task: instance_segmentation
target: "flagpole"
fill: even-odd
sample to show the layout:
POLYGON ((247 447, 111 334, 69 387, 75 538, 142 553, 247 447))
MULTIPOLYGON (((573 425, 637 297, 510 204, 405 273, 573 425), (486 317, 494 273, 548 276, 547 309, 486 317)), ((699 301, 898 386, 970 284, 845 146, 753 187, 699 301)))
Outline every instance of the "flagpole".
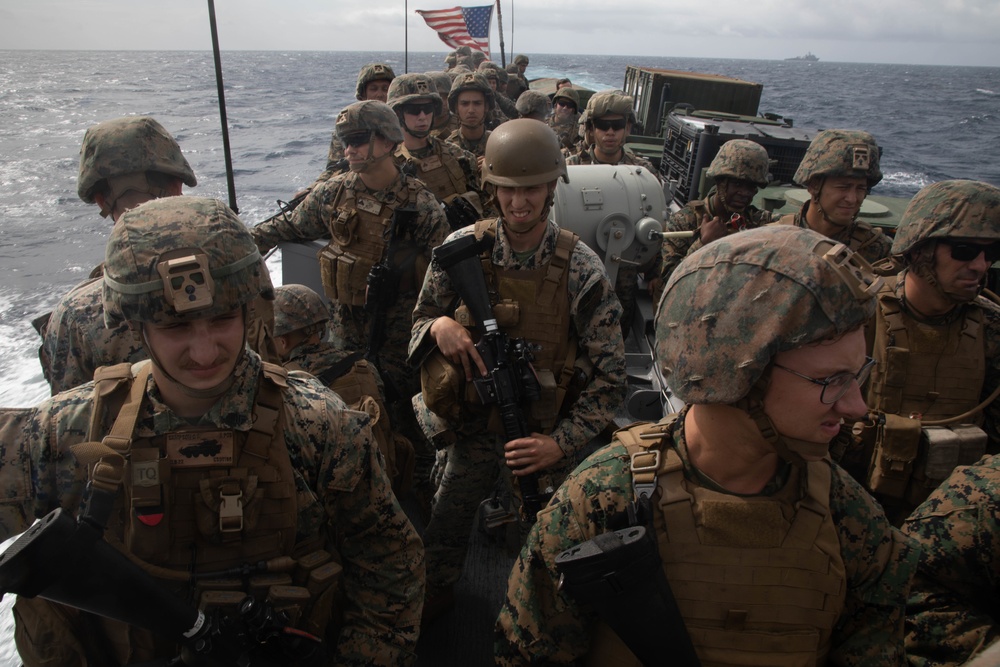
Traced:
POLYGON ((499 32, 501 56, 501 63, 504 68, 506 68, 505 56, 504 47, 505 49, 504 41, 502 23, 502 17, 500 0, 496 0, 497 15, 499 32))
POLYGON ((510 54, 513 60, 514 51, 513 46, 513 29, 514 25, 513 16, 513 0, 511 0, 510 19, 511 46, 510 54))
POLYGON ((408 74, 408 0, 404 0, 404 72, 408 74))
POLYGON ((232 162, 222 72, 214 0, 208 0, 208 5, 217 85, 217 90, 220 112, 224 155, 230 207, 235 213, 240 213, 237 206, 234 179, 234 174, 232 162))

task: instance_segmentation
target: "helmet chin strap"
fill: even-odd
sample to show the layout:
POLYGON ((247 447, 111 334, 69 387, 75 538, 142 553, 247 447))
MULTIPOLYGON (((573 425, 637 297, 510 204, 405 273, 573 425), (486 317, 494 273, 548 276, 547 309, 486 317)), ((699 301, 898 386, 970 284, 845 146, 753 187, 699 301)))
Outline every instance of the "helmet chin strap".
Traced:
POLYGON ((548 195, 542 210, 537 220, 529 226, 523 229, 519 229, 513 225, 502 216, 500 219, 505 228, 510 232, 517 235, 529 233, 536 228, 539 224, 544 224, 547 220, 549 211, 554 201, 554 188, 548 195))
POLYGON ((735 406, 746 411, 764 439, 772 445, 780 458, 794 465, 804 465, 810 459, 814 460, 825 456, 829 450, 829 443, 819 443, 791 438, 779 433, 770 419, 765 413, 763 407, 763 396, 769 381, 770 369, 753 386, 747 396, 737 402, 735 406))
MULTIPOLYGON (((169 373, 160 361, 145 337, 145 333, 142 323, 137 323, 137 327, 133 327, 133 332, 137 333, 140 342, 153 364, 167 380, 173 384, 179 391, 188 396, 195 399, 216 398, 226 393, 235 383, 235 373, 231 373, 221 382, 215 386, 204 389, 196 389, 183 384, 169 373)), ((234 369, 239 366, 245 357, 248 334, 248 323, 247 308, 244 304, 243 311, 244 326, 243 331, 243 342, 238 356, 234 364, 234 369)))
POLYGON ((819 201, 823 186, 825 185, 825 176, 821 182, 819 187, 815 195, 811 195, 811 201, 823 217, 824 221, 833 226, 838 228, 845 229, 855 222, 857 216, 860 211, 853 216, 850 222, 846 224, 842 224, 831 219, 821 205, 819 201))
POLYGON ((368 145, 369 149, 368 154, 364 161, 358 164, 351 164, 349 168, 352 172, 359 173, 367 173, 376 164, 392 156, 392 150, 388 151, 384 154, 378 157, 373 157, 374 149, 374 134, 368 145))

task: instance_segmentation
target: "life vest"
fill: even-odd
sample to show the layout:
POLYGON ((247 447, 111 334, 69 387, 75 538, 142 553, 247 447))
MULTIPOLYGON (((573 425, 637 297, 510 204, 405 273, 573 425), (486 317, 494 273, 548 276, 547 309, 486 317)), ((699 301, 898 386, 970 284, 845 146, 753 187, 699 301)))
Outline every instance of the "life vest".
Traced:
MULTIPOLYGON (((332 241, 318 254, 324 291, 333 302, 349 306, 364 306, 368 276, 372 267, 383 260, 393 216, 397 208, 404 206, 415 207, 421 183, 403 176, 403 186, 394 201, 383 203, 367 192, 358 192, 358 175, 351 173, 339 186, 331 207, 332 218, 329 223, 332 241)), ((392 265, 400 269, 398 291, 405 294, 415 292, 422 283, 426 262, 420 261, 421 253, 414 245, 401 238, 395 245, 394 257, 390 259, 392 265)), ((397 230, 397 234, 405 235, 405 230, 397 230)))
MULTIPOLYGON (((311 536, 296 542, 300 517, 317 520, 324 515, 321 503, 312 493, 299 493, 283 433, 286 370, 264 362, 253 407, 253 428, 248 432, 191 427, 150 438, 132 437, 145 397, 145 386, 151 365, 143 361, 135 378, 128 364, 99 368, 96 374, 89 442, 72 447, 79 462, 89 465, 91 482, 117 482, 120 490, 105 533, 108 542, 120 549, 170 589, 203 610, 235 611, 245 595, 253 595, 287 614, 293 625, 322 637, 331 623, 341 568, 320 537, 311 536), (103 478, 96 471, 111 452, 125 457, 120 477, 103 478), (287 566, 277 572, 253 573, 255 564, 288 555, 287 566), (229 569, 249 567, 248 575, 222 574, 229 569)), ((146 631, 104 618, 98 620, 118 661, 123 664, 164 656, 164 643, 146 631)))
POLYGON ((945 325, 932 325, 921 322, 904 312, 902 300, 896 293, 898 277, 888 277, 878 295, 872 354, 877 363, 868 388, 867 404, 882 422, 875 434, 867 485, 874 491, 889 497, 904 498, 914 508, 958 465, 974 463, 985 451, 987 437, 979 427, 983 420, 981 413, 973 416, 963 425, 921 428, 921 422, 955 417, 973 409, 979 404, 986 373, 985 335, 983 306, 975 301, 962 306, 962 316, 945 325))
MULTIPOLYGON (((834 628, 845 607, 847 578, 836 528, 830 510, 831 463, 826 460, 793 467, 783 488, 772 496, 739 496, 713 491, 687 481, 679 455, 670 445, 674 421, 658 424, 641 424, 615 433, 632 458, 633 485, 653 485, 652 508, 659 555, 685 624, 702 664, 790 667, 825 665, 834 628), (662 433, 662 438, 642 437, 662 433)), ((595 631, 587 664, 638 665, 634 656, 612 631, 603 625, 595 631)))

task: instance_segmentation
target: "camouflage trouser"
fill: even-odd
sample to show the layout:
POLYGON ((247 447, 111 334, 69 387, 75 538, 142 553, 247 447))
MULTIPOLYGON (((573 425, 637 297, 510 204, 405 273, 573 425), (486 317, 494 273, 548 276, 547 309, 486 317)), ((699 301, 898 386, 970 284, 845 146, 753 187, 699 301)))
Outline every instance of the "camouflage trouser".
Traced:
MULTIPOLYGON (((446 464, 433 502, 430 522, 423 534, 427 579, 427 589, 431 591, 452 585, 460 578, 468 546, 471 529, 481 502, 492 494, 502 468, 508 470, 503 464, 501 439, 492 433, 485 432, 463 438, 446 449, 446 464)), ((507 472, 506 477, 513 477, 507 472)))

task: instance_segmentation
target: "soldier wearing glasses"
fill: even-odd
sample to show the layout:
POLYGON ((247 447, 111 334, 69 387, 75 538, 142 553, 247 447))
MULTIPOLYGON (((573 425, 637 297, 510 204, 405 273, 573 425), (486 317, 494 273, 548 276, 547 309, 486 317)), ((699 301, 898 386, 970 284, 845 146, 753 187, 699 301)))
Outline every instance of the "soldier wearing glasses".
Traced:
POLYGON ((567 165, 606 164, 622 164, 643 166, 654 175, 658 174, 649 161, 636 155, 625 146, 626 139, 630 133, 635 120, 633 108, 633 98, 616 91, 607 91, 593 95, 588 102, 586 109, 587 118, 586 129, 588 145, 579 152, 567 158, 567 165))
POLYGON ((904 213, 891 248, 893 259, 903 264, 902 272, 887 279, 878 296, 876 316, 868 332, 871 355, 877 361, 867 393, 869 416, 854 427, 860 440, 841 462, 880 499, 890 518, 898 524, 959 465, 972 464, 986 452, 997 453, 1000 439, 994 390, 1000 383, 1000 307, 982 294, 989 268, 1000 256, 1000 188, 974 181, 953 180, 936 183, 918 192, 904 213))

